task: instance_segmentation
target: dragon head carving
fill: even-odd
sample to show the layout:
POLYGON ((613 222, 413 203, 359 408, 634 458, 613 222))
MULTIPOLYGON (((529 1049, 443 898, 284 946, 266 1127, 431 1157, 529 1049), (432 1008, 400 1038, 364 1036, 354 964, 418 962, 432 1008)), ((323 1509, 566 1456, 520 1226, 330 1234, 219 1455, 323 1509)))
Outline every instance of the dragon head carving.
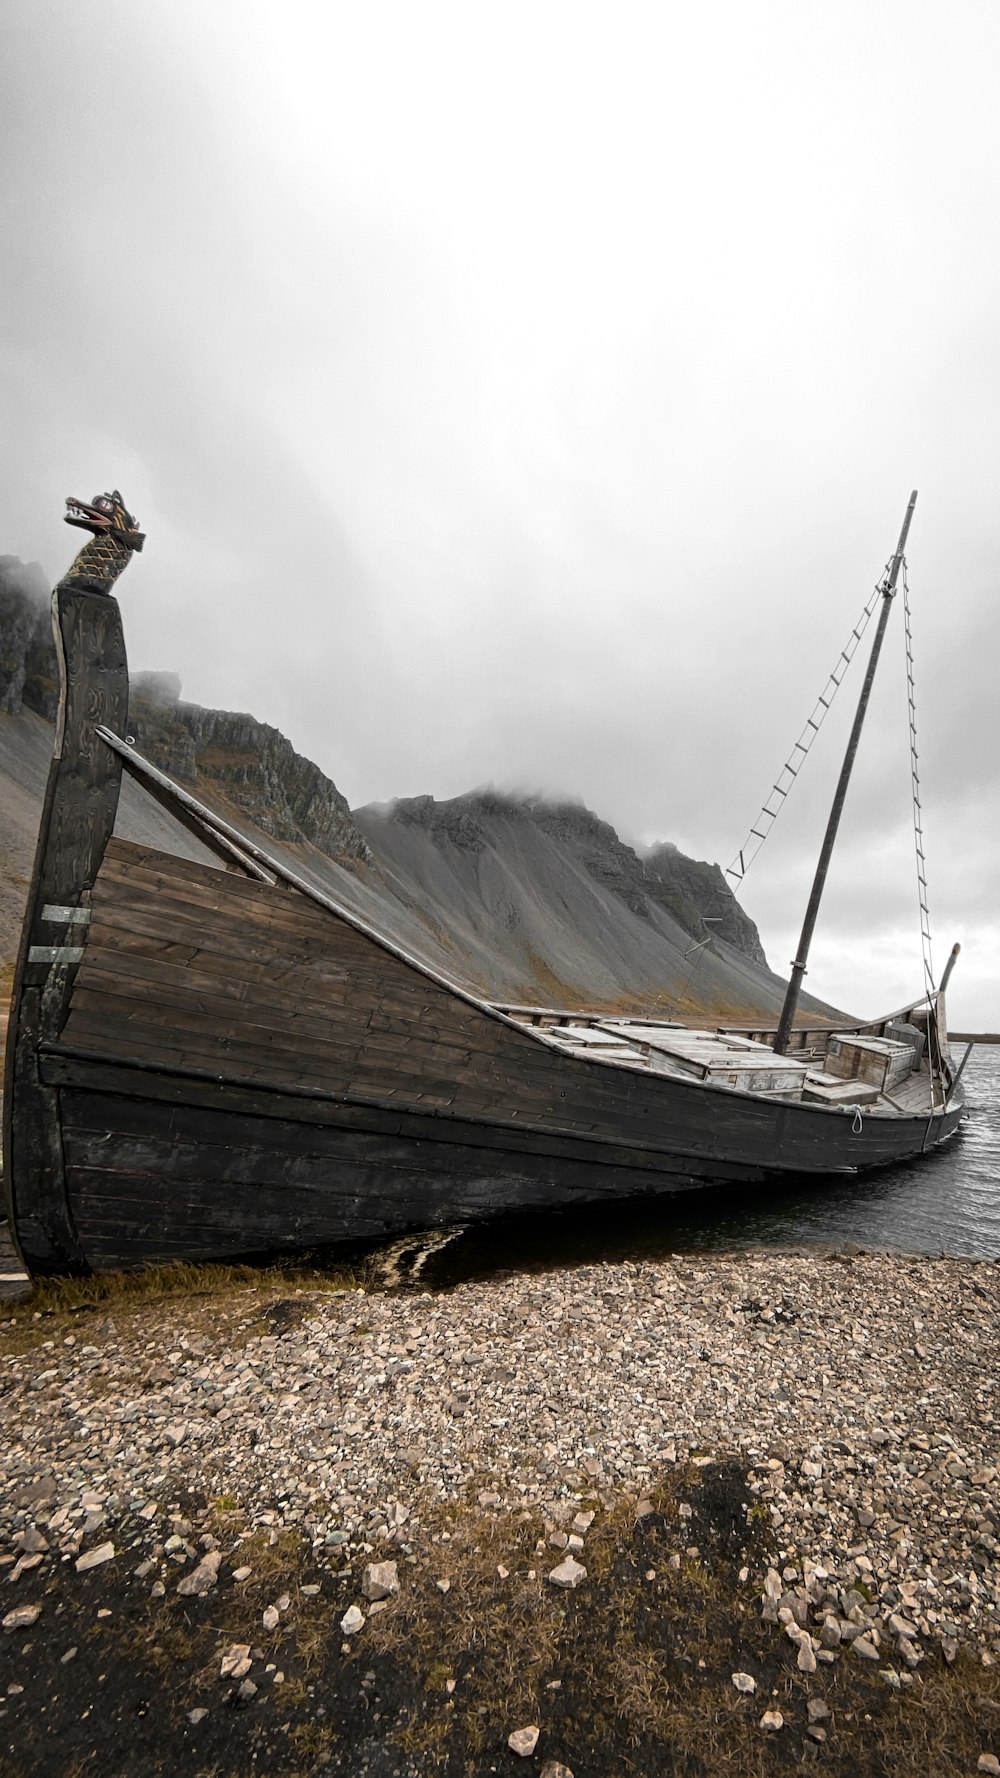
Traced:
POLYGON ((102 533, 113 532, 132 550, 140 550, 145 538, 138 530, 138 522, 126 509, 120 492, 116 489, 109 493, 96 495, 90 504, 73 497, 67 497, 65 520, 68 524, 89 530, 96 536, 102 533))
POLYGON ((90 504, 74 497, 66 497, 65 523, 91 532, 92 538, 78 554, 60 585, 90 591, 108 593, 133 553, 142 549, 145 539, 134 516, 126 508, 120 492, 116 489, 109 493, 97 494, 90 504))

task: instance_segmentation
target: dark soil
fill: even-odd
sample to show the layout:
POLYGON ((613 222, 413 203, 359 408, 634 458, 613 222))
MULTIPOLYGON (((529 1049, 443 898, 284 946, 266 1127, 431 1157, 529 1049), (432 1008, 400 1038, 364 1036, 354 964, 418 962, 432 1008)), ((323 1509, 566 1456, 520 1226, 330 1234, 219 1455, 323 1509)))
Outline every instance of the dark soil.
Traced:
MULTIPOLYGON (((0 1637, 0 1778, 236 1778, 350 1774, 352 1778, 521 1778, 558 1759, 578 1778, 773 1778, 804 1765, 840 1778, 940 1778, 975 1772, 979 1753, 1000 1746, 1000 1673, 960 1656, 952 1668, 931 1652, 909 1687, 897 1692, 848 1654, 809 1678, 796 1669, 794 1648, 778 1630, 762 1622, 755 1586, 739 1578, 745 1564, 758 1580, 769 1553, 738 1463, 673 1472, 645 1503, 601 1501, 582 1556, 589 1578, 576 1592, 559 1592, 544 1579, 560 1552, 537 1550, 541 1521, 462 1506, 423 1512, 424 1537, 409 1563, 399 1550, 372 1552, 399 1558, 402 1593, 347 1641, 338 1620, 359 1594, 360 1573, 320 1571, 292 1535, 247 1537, 239 1552, 254 1574, 238 1587, 225 1564, 217 1588, 204 1599, 177 1596, 178 1569, 164 1563, 165 1597, 150 1597, 151 1576, 135 1579, 133 1552, 81 1575, 65 1563, 4 1588, 4 1608, 40 1602, 43 1612, 34 1627, 0 1637), (221 1653, 233 1643, 250 1644, 255 1695, 241 1700, 239 1681, 219 1678, 221 1653), (507 1748, 507 1734, 530 1723, 541 1729, 535 1755, 520 1759, 507 1748), (831 1712, 822 1744, 808 1737, 808 1698, 823 1697, 831 1712), (263 1630, 261 1611, 286 1591, 292 1600, 276 1631, 263 1630), (757 1694, 742 1697, 731 1684, 735 1670, 755 1675, 757 1694), (780 1709, 786 1726, 775 1734, 759 1727, 764 1709, 780 1709)), ((212 1527, 225 1549, 242 1525, 239 1515, 217 1511, 212 1527)))

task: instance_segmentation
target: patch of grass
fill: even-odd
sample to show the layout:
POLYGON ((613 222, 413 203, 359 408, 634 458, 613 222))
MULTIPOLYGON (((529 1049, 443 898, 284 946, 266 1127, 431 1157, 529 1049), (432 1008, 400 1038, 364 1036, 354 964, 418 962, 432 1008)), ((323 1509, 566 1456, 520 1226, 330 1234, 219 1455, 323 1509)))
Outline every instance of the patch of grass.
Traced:
POLYGON ((283 1332, 299 1324, 315 1308, 322 1295, 339 1294, 355 1287, 355 1274, 348 1266, 322 1269, 291 1262, 266 1267, 178 1262, 83 1277, 54 1277, 37 1280, 28 1298, 10 1303, 10 1317, 0 1316, 0 1351, 19 1352, 77 1329, 79 1318, 103 1312, 122 1316, 175 1302, 183 1304, 190 1324, 207 1315, 217 1331, 219 1310, 248 1314, 248 1329, 283 1332))
POLYGON ((332 1726, 325 1723, 319 1723, 314 1720, 294 1725, 289 1732, 289 1738, 298 1756, 308 1760, 314 1765, 328 1757, 335 1739, 335 1732, 332 1726))
POLYGON ((200 1297, 247 1288, 307 1288, 344 1289, 352 1287, 355 1275, 347 1268, 325 1271, 291 1262, 261 1268, 246 1264, 177 1262, 147 1266, 131 1271, 105 1273, 79 1278, 48 1278, 37 1281, 30 1302, 32 1312, 55 1313, 100 1306, 126 1304, 138 1298, 147 1304, 179 1295, 200 1297))

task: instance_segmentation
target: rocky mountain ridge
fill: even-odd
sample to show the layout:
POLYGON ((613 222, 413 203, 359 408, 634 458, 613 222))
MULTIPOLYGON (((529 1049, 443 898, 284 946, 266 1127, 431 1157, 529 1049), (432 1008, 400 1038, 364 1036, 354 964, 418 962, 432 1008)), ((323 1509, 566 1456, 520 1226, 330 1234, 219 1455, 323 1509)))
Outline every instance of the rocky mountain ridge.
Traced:
MULTIPOLYGON (((445 839, 460 850, 479 854, 492 843, 491 823, 499 817, 526 820, 560 844, 571 847, 595 881, 617 896, 639 918, 649 918, 651 902, 663 906, 686 932, 699 939, 721 939, 764 969, 768 966, 756 926, 735 900, 718 865, 689 858, 670 842, 663 842, 643 855, 623 841, 613 827, 579 802, 518 795, 486 788, 441 802, 428 795, 399 799, 380 811, 406 826, 417 825, 437 841, 445 839)), ((370 811, 360 810, 357 815, 361 820, 370 811)))
POLYGON ((138 750, 163 771, 194 791, 212 791, 248 818, 264 834, 284 842, 309 844, 329 857, 347 865, 372 859, 369 848, 358 830, 345 797, 314 763, 299 755, 280 731, 248 714, 209 709, 180 700, 180 682, 175 675, 140 673, 132 676, 128 727, 138 750))
POLYGON ((0 556, 0 714, 17 715, 26 710, 54 722, 58 701, 58 677, 50 614, 49 591, 43 570, 38 563, 25 564, 14 556, 0 556))

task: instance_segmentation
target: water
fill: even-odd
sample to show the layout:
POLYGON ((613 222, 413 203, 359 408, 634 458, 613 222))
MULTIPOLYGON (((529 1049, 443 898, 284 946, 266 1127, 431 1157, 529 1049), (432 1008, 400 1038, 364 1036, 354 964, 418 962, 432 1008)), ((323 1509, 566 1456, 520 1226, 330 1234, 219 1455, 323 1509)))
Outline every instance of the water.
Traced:
POLYGON ((513 1218, 462 1233, 429 1260, 421 1282, 438 1287, 503 1273, 617 1260, 661 1258, 669 1253, 833 1245, 849 1240, 863 1247, 1000 1259, 1000 1046, 975 1048, 963 1076, 969 1108, 960 1134, 939 1151, 910 1163, 853 1179, 831 1176, 819 1182, 802 1177, 776 1188, 744 1187, 737 1193, 693 1192, 674 1199, 513 1218))

